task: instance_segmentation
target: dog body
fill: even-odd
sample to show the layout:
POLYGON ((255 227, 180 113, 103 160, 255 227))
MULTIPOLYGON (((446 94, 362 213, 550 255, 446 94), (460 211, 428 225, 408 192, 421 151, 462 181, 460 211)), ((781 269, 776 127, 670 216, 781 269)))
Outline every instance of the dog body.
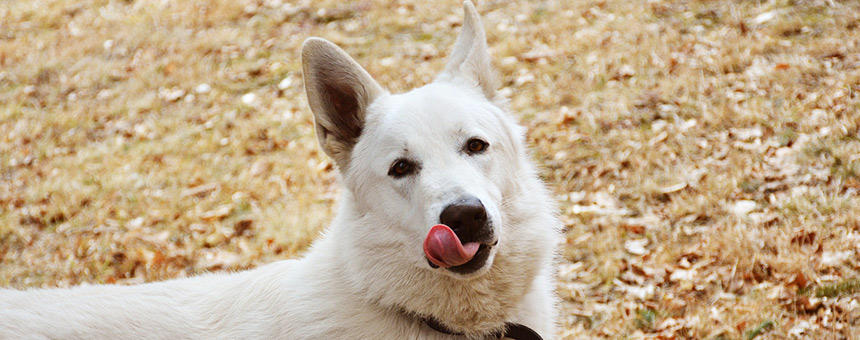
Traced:
POLYGON ((217 274, 132 286, 85 286, 66 289, 0 290, 0 339, 41 338, 64 339, 123 338, 188 339, 214 338, 351 339, 481 339, 490 337, 510 321, 528 326, 546 338, 554 338, 556 317, 552 260, 559 228, 551 199, 529 159, 521 128, 504 112, 498 98, 484 33, 474 7, 467 1, 463 28, 444 72, 433 83, 403 94, 389 94, 343 51, 325 40, 312 38, 303 45, 303 69, 310 107, 314 113, 317 136, 324 151, 335 160, 345 186, 334 222, 302 259, 282 261, 239 273, 217 274), (446 334, 427 326, 428 318, 463 336, 446 334))

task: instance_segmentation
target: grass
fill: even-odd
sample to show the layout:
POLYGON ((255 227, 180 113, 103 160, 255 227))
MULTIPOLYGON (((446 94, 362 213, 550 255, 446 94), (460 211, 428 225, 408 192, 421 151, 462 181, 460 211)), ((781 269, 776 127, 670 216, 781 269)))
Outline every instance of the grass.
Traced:
POLYGON ((853 295, 860 292, 860 280, 856 279, 849 279, 837 283, 829 284, 818 287, 815 288, 815 296, 820 298, 822 297, 833 298, 845 295, 853 295))
MULTIPOLYGON (((860 42, 860 5, 850 1, 604 1, 568 2, 540 1, 478 2, 512 113, 521 118, 543 175, 557 195, 565 228, 558 283, 564 338, 842 338, 860 333, 857 281, 860 277, 860 42), (645 254, 629 252, 625 244, 646 239, 645 254)), ((439 71, 460 27, 460 2, 366 1, 350 4, 334 1, 83 1, 6 2, 0 13, 0 285, 16 287, 65 286, 82 283, 133 283, 181 277, 212 270, 235 270, 300 255, 330 221, 339 185, 330 163, 318 149, 301 85, 299 46, 307 36, 323 36, 341 45, 384 85, 396 91, 423 85, 439 71)))
POLYGON ((769 331, 773 329, 775 325, 773 321, 767 320, 758 325, 745 333, 745 339, 750 340, 754 339, 759 336, 764 334, 769 331))

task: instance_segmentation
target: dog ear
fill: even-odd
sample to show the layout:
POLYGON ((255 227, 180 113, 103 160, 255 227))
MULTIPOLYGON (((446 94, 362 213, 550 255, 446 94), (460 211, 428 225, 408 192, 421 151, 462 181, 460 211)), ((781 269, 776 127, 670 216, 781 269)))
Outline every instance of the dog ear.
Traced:
POLYGON ((491 64, 491 60, 486 41, 486 36, 479 15, 471 1, 467 0, 463 3, 464 11, 464 19, 461 32, 456 41, 444 71, 438 76, 436 80, 450 80, 454 78, 463 77, 471 83, 479 87, 487 98, 491 100, 495 99, 498 86, 497 76, 491 64))
POLYGON ((322 38, 309 38, 303 43, 302 52, 303 75, 308 102, 314 115, 315 128, 318 140, 322 148, 335 162, 342 171, 346 171, 352 149, 361 133, 363 128, 367 108, 375 99, 386 92, 364 69, 345 52, 334 44, 322 38))

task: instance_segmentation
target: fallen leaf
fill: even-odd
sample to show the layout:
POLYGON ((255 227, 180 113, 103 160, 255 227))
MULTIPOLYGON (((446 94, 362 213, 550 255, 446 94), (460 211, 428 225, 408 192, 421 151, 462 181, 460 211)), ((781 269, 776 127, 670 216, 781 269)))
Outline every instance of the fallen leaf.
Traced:
POLYGON ((218 184, 214 183, 209 183, 211 184, 206 184, 200 185, 190 188, 183 190, 180 195, 183 197, 188 197, 193 196, 198 198, 202 198, 214 191, 218 188, 218 184))
POLYGON ((852 251, 846 251, 836 252, 826 251, 821 254, 821 259, 820 264, 824 267, 834 267, 839 265, 848 260, 852 255, 852 251))
POLYGON ((644 255, 648 251, 644 248, 648 243, 648 239, 644 238, 643 239, 633 240, 629 240, 625 241, 624 247, 626 251, 632 254, 637 255, 644 255))
POLYGON ((669 278, 671 282, 672 281, 689 281, 693 280, 696 274, 696 270, 687 270, 680 269, 673 271, 669 278))
POLYGON ((200 218, 206 221, 221 220, 227 216, 231 213, 233 209, 232 205, 227 204, 218 207, 212 210, 207 211, 200 214, 200 218))
POLYGON ((646 228, 645 226, 636 224, 622 224, 621 227, 622 228, 630 232, 637 234, 642 234, 645 232, 646 228))
POLYGON ((802 230, 789 241, 793 244, 806 245, 810 245, 815 241, 816 237, 816 231, 808 231, 802 230))
POLYGON ((753 24, 758 25, 762 24, 776 18, 778 12, 774 10, 775 11, 770 11, 762 13, 755 17, 752 21, 753 24))
POLYGON ((756 201, 744 200, 739 200, 732 205, 731 210, 735 215, 741 216, 746 215, 756 209, 757 205, 756 201))
POLYGON ((796 337, 800 337, 805 334, 810 330, 812 329, 812 325, 807 321, 803 320, 801 320, 794 326, 788 331, 788 335, 796 337))

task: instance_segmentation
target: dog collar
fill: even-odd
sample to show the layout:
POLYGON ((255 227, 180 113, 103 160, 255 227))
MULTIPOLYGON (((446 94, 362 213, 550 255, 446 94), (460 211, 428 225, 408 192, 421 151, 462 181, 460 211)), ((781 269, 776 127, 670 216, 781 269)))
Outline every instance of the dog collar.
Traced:
MULTIPOLYGON (((518 340, 542 340, 542 337, 535 331, 527 326, 517 323, 507 322, 502 330, 494 332, 490 335, 496 336, 500 339, 507 338, 518 340)), ((434 318, 430 317, 426 317, 421 319, 427 326, 439 332, 451 335, 463 335, 463 333, 455 332, 449 329, 434 318)))

